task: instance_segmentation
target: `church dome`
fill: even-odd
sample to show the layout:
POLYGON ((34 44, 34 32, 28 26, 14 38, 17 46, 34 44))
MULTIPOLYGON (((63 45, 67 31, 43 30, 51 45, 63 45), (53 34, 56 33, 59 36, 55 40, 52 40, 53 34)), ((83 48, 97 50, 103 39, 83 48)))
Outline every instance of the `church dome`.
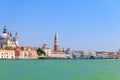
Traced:
POLYGON ((48 45, 47 44, 43 44, 42 48, 45 49, 50 49, 48 45))
POLYGON ((7 39, 7 33, 8 35, 6 26, 4 26, 3 32, 4 33, 0 35, 0 40, 7 39))
POLYGON ((0 39, 7 39, 7 34, 4 34, 4 33, 0 35, 0 39))

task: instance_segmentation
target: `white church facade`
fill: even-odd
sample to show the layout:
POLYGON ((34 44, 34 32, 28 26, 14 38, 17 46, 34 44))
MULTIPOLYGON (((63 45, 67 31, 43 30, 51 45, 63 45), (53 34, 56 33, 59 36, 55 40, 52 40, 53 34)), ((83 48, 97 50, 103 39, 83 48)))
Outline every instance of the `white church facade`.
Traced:
POLYGON ((14 49, 17 45, 18 47, 18 34, 16 33, 14 37, 12 34, 13 33, 8 32, 6 26, 4 26, 3 32, 0 36, 0 48, 5 48, 7 46, 12 46, 14 49))

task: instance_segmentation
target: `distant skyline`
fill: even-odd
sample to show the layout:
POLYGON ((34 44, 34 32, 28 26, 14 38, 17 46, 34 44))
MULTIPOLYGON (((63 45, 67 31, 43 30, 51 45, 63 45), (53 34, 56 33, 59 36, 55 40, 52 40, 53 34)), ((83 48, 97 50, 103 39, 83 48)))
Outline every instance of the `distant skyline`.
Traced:
POLYGON ((119 6, 120 1, 118 0, 0 0, 0 30, 1 34, 5 24, 10 32, 11 31, 14 35, 17 31, 19 35, 19 45, 22 46, 26 46, 41 47, 44 43, 48 44, 53 50, 54 42, 54 37, 56 32, 58 32, 60 43, 60 47, 63 48, 71 48, 71 50, 85 50, 106 51, 117 51, 120 47, 120 4, 119 6))

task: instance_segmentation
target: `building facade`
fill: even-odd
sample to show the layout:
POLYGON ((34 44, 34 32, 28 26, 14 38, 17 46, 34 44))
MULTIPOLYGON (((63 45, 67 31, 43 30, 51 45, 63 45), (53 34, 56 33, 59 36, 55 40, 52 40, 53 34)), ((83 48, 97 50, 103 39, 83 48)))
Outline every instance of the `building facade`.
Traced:
POLYGON ((42 48, 41 49, 45 52, 47 56, 52 53, 52 52, 48 45, 47 44, 43 44, 42 48))
POLYGON ((15 50, 15 58, 18 59, 38 59, 38 57, 39 57, 37 53, 37 49, 36 48, 28 47, 17 47, 15 50))
POLYGON ((54 58, 61 59, 66 59, 67 58, 67 54, 61 51, 58 52, 52 51, 52 53, 48 55, 50 58, 54 58))
POLYGON ((13 50, 6 50, 1 48, 0 51, 0 59, 15 59, 15 51, 13 50))

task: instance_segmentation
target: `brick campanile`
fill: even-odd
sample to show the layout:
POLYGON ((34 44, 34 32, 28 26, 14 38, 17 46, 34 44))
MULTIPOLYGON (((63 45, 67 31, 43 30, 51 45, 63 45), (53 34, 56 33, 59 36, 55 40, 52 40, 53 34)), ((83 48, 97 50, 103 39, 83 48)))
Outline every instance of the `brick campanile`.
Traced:
POLYGON ((54 43, 54 51, 60 51, 59 46, 59 42, 58 33, 55 34, 54 43))

